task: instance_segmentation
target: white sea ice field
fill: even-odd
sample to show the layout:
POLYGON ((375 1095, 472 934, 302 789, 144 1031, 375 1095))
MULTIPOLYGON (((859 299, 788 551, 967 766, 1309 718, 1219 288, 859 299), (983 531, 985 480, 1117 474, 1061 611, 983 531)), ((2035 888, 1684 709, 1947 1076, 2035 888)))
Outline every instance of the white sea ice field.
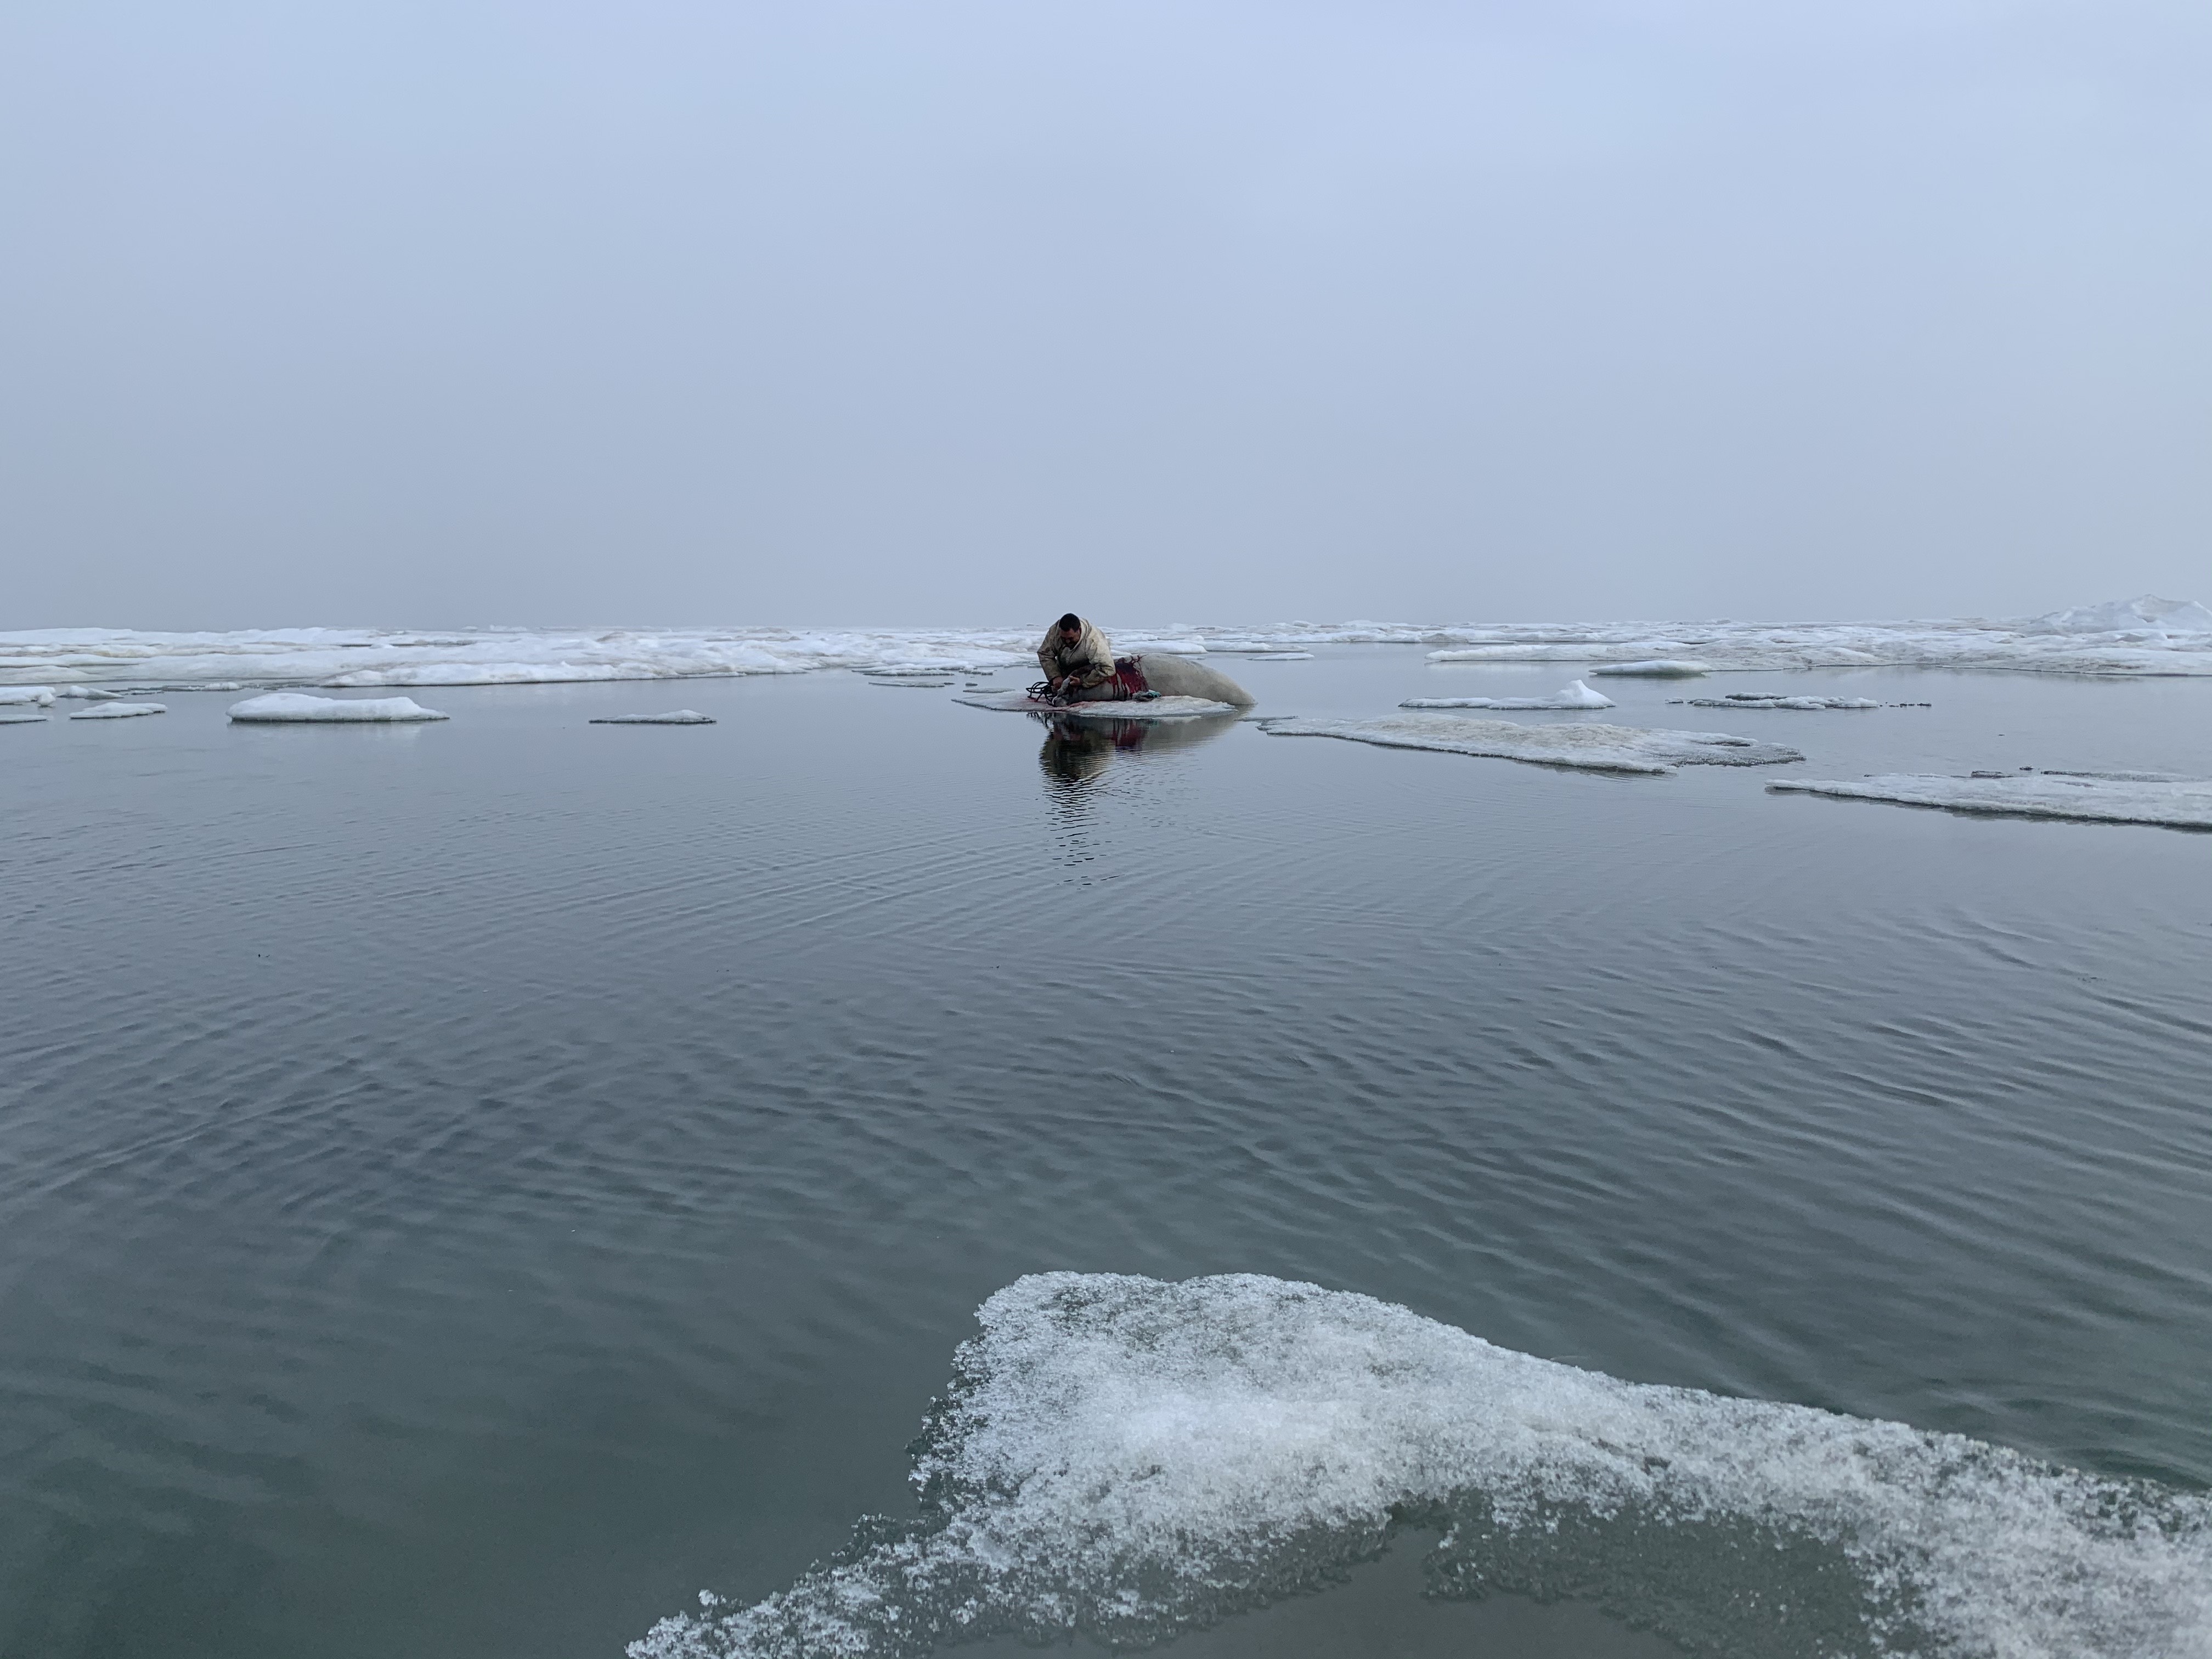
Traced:
POLYGON ((915 1454, 919 1522, 864 1521, 848 1552, 754 1606, 667 1618, 628 1650, 634 1659, 911 1659, 949 1643, 1006 1633, 1042 1643, 1083 1632, 1116 1644, 1145 1644, 1328 1580, 1410 1522, 1443 1528, 1431 1583, 1461 1595, 1573 1590, 1708 1653, 1759 1659, 1864 1651, 2015 1659, 2183 1659, 2212 1651, 2212 1500, 2149 1484, 2077 1474, 1984 1443, 1809 1408, 1631 1382, 1506 1349, 1367 1296, 1244 1273, 1182 1281, 1054 1272, 1024 1278, 988 1299, 915 1454))
MULTIPOLYGON (((180 634, 94 628, 18 631, 0 635, 0 683, 155 682, 180 686, 216 681, 356 688, 544 683, 787 673, 830 667, 965 671, 1032 665, 1040 626, 945 629, 636 629, 415 630, 327 628, 180 634)), ((2021 619, 1796 623, 1681 622, 1474 623, 1309 623, 1152 629, 1107 624, 1118 648, 1166 654, 1279 654, 1322 645, 1382 643, 1443 647, 1454 661, 1628 663, 1689 659, 1723 670, 1892 665, 1955 667, 2112 676, 2212 675, 2212 625, 2203 605, 2147 596, 2021 619)))
POLYGON ((2186 779, 2152 774, 2098 774, 2023 772, 2011 775, 1953 776, 1911 775, 1878 775, 1853 781, 1790 780, 1769 783, 1770 789, 1984 814, 2212 830, 2212 779, 2186 779))
POLYGON ((1281 718, 1260 721, 1270 736, 1335 738, 1390 747, 1428 750, 1587 770, 1666 775, 1686 764, 1744 766, 1794 763, 1805 758, 1797 750, 1727 734, 1638 728, 1604 724, 1542 724, 1466 719, 1452 715, 1431 714, 1363 720, 1281 718))
POLYGON ((443 713, 425 708, 407 697, 374 699, 334 699, 294 693, 272 693, 241 701, 228 708, 229 720, 244 723, 305 723, 325 724, 408 723, 444 720, 449 717, 443 713))

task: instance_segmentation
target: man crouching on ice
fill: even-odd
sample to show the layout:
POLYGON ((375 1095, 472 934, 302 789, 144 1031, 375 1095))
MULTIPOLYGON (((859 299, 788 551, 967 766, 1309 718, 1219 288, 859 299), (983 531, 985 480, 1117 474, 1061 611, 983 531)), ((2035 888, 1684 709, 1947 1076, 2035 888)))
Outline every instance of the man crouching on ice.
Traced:
POLYGON ((1115 663, 1109 641, 1099 629, 1071 612, 1062 616, 1048 633, 1036 654, 1045 677, 1047 695, 1073 701, 1091 701, 1116 696, 1115 663))

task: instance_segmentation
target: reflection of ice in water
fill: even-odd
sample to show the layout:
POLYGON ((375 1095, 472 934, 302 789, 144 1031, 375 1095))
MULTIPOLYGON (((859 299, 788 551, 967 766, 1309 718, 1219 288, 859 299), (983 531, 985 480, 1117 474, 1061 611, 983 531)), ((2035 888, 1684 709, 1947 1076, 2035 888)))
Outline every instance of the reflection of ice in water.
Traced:
POLYGON ((1965 1438, 1808 1408, 1629 1382, 1510 1351, 1374 1298, 1247 1274, 1183 1282, 1059 1273, 1027 1277, 990 1298, 916 1449, 917 1522, 863 1521, 848 1551, 758 1605, 668 1619, 629 1650, 635 1659, 919 1656, 961 1639, 1008 1634, 1043 1641, 1082 1630, 1121 1644, 1149 1642, 1316 1585, 1378 1550, 1399 1525, 1434 1525, 1445 1534, 1431 1565, 1441 1588, 1474 1596, 1501 1589, 1583 1596, 1648 1622, 1698 1653, 1752 1659, 1887 1652, 2037 1659, 2183 1659, 2212 1651, 2212 1499, 2142 1482, 2094 1479, 1965 1438))

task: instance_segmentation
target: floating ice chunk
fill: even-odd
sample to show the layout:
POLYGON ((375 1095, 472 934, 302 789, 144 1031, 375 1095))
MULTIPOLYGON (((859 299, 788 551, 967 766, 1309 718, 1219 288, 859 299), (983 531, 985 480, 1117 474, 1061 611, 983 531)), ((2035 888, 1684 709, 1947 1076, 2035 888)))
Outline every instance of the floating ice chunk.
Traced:
POLYGON ((68 717, 73 720, 120 719, 166 714, 166 706, 160 703, 114 701, 100 702, 90 708, 73 713, 68 717))
POLYGON ((46 717, 41 714, 29 713, 19 707, 0 708, 0 724, 46 724, 46 717))
POLYGON ((34 705, 43 707, 53 705, 57 695, 52 687, 42 685, 0 685, 0 706, 34 705))
POLYGON ((1087 720, 1158 720, 1235 714, 1239 711, 1231 704, 1212 699, 1166 695, 1152 699, 1072 703, 1056 706, 1036 700, 1020 691, 957 693, 951 701, 971 707, 1011 712, 1022 712, 1087 720))
POLYGON ((2212 830, 2212 780, 2180 778, 2166 774, 2007 773, 1977 773, 1968 776, 1887 775, 1852 781, 1790 780, 1769 784, 1770 789, 1945 809, 1961 812, 2212 830))
POLYGON ((628 1649, 633 1659, 903 1659, 995 1636, 1142 1646, 1327 1582, 1379 1549, 1410 1511, 1448 1528, 1430 1559, 1431 1583, 1449 1593, 1574 1590, 1651 1626, 1691 1651, 1719 1655, 1879 1653, 2036 1659, 2184 1659, 2212 1643, 2212 1499, 2140 1480, 2098 1479, 1961 1437, 1796 1406, 1624 1381, 1505 1349, 1372 1297, 1249 1274, 1186 1281, 1059 1273, 1025 1277, 988 1299, 913 1453, 917 1518, 864 1520, 847 1550, 760 1603, 670 1617, 628 1649))
POLYGON ((1391 747, 1436 750, 1582 769, 1666 775, 1683 764, 1758 765, 1799 762, 1805 757, 1795 749, 1725 734, 1637 728, 1606 724, 1541 724, 1468 719, 1450 714, 1417 714, 1365 720, 1280 718, 1260 722, 1270 736, 1326 736, 1391 747))
POLYGON ((448 715, 423 707, 407 697, 350 700, 322 697, 299 693, 271 693, 233 704, 228 711, 230 720, 244 723, 400 723, 444 720, 448 715))
POLYGON ((1400 708, 1413 709, 1482 708, 1508 710, 1546 710, 1608 708, 1615 706, 1613 701, 1577 680, 1548 697, 1414 699, 1401 702, 1400 708))
POLYGON ((1309 660, 1314 658, 1314 653, 1300 650, 1253 650, 1243 653, 1249 660, 1262 661, 1309 660))
POLYGON ((598 724, 695 726, 717 723, 715 718, 697 711, 685 708, 654 714, 635 714, 594 718, 589 723, 598 724))
POLYGON ((1720 697, 1669 700, 1671 705, 1707 708, 1808 711, 1874 709, 1887 707, 1929 707, 1925 704, 1884 704, 1872 699, 1811 696, 1795 696, 1737 693, 1720 697))
POLYGON ((925 678, 901 676, 887 678, 870 678, 867 684, 886 689, 944 689, 954 684, 953 679, 945 677, 925 678))
POLYGON ((1600 665, 1590 671, 1593 675, 1655 678, 1689 678, 1703 676, 1712 672, 1711 664, 1700 660, 1680 659, 1651 659, 1600 665))

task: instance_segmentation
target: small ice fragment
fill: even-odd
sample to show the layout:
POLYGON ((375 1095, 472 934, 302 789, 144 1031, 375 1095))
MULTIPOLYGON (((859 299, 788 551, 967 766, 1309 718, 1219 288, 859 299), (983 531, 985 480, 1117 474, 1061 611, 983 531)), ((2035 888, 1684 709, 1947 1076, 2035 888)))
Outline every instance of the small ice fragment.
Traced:
POLYGON ((593 718, 589 723, 598 724, 695 726, 716 723, 716 719, 698 711, 684 708, 653 714, 637 714, 593 718))
POLYGON ((230 720, 244 723, 400 723, 444 720, 447 714, 425 708, 405 696, 376 699, 343 699, 322 697, 300 693, 270 693, 233 704, 228 711, 230 720))
POLYGON ((1654 659, 1601 665, 1590 670, 1591 675, 1656 678, 1689 678, 1703 676, 1711 672, 1711 665, 1703 661, 1676 659, 1654 659))
POLYGON ((26 712, 17 708, 0 709, 0 725, 16 724, 46 723, 46 718, 43 714, 26 712))
POLYGON ((131 702, 117 701, 99 703, 91 708, 74 713, 68 717, 73 720, 119 719, 166 714, 166 705, 146 702, 131 702))
POLYGON ((56 700, 56 693, 52 687, 41 685, 0 685, 0 706, 21 705, 51 706, 56 700))
POLYGON ((70 685, 58 689, 56 694, 58 698, 107 701, 116 700, 119 694, 111 690, 87 685, 70 685))
POLYGON ((1547 697, 1510 698, 1474 697, 1438 699, 1410 699, 1401 702, 1400 708, 1413 709, 1480 708, 1510 710, 1606 709, 1615 706, 1613 700, 1590 688, 1582 680, 1578 680, 1547 697))

